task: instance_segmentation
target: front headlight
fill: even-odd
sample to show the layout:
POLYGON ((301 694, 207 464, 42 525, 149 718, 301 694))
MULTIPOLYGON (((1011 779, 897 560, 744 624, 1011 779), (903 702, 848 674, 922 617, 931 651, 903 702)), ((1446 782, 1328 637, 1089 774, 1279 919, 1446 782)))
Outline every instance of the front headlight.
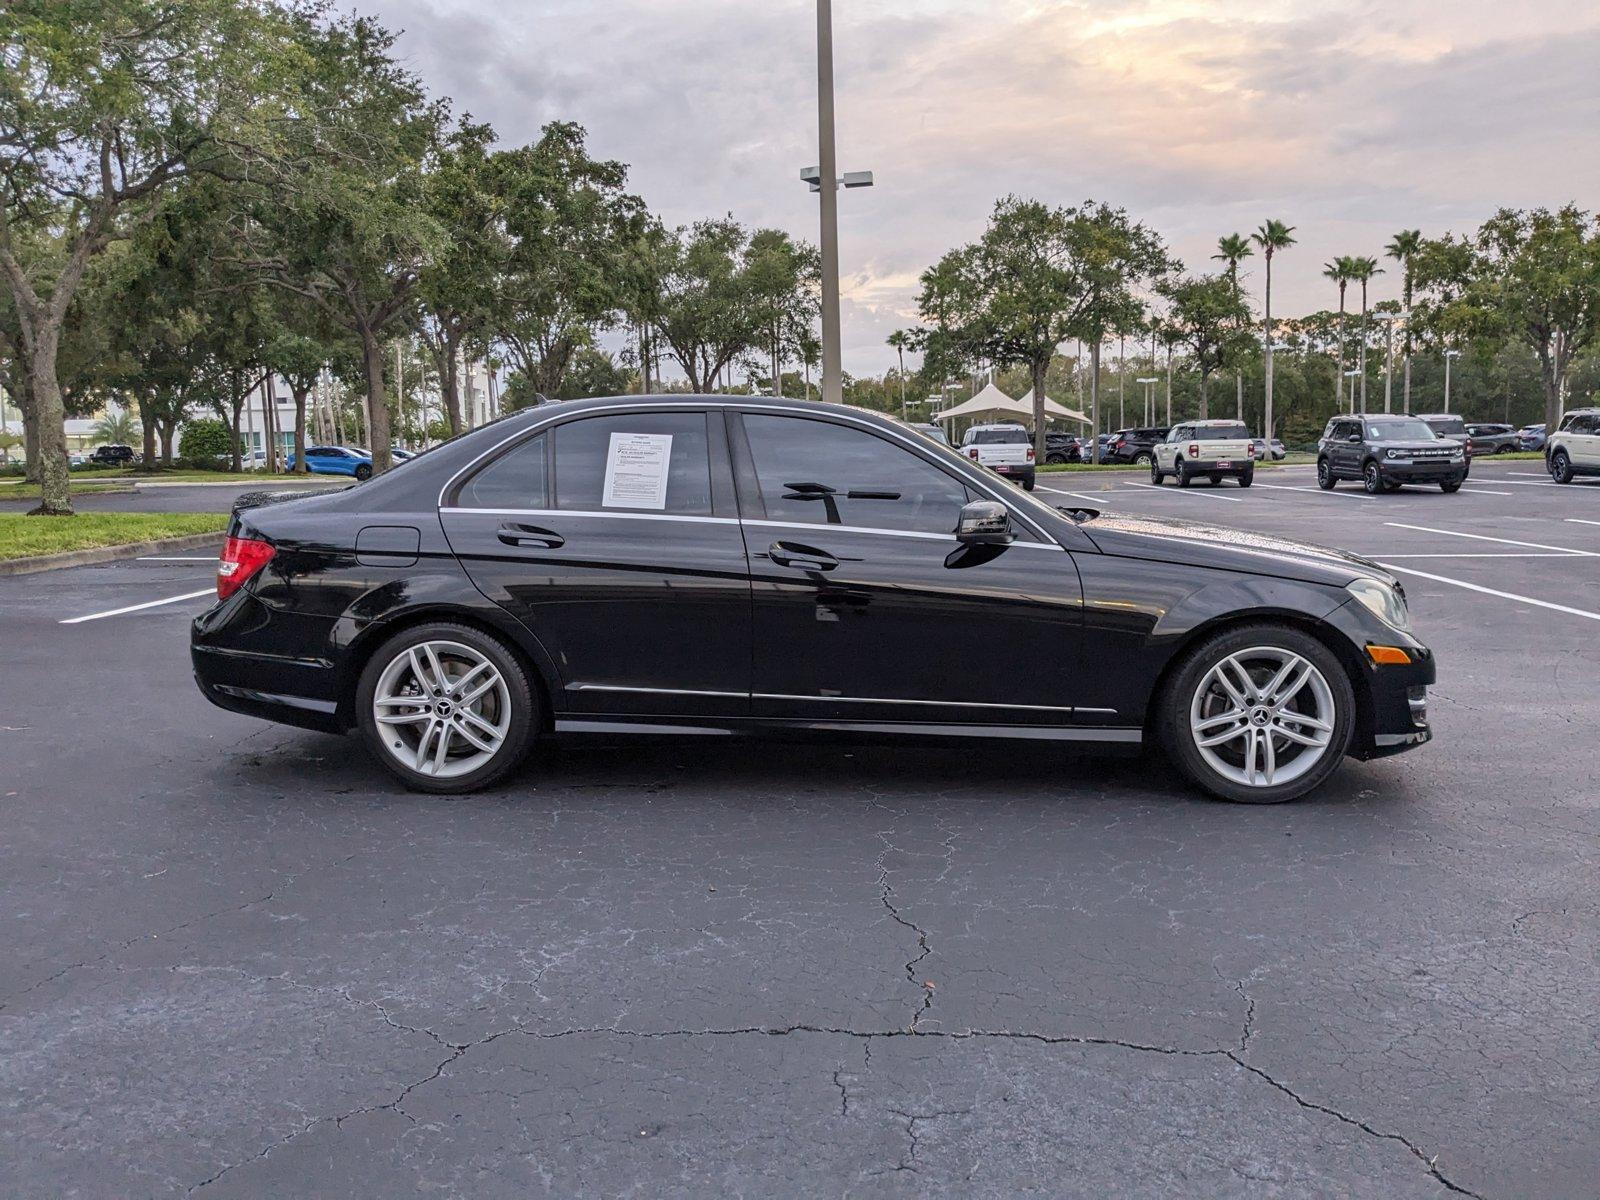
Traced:
POLYGON ((1411 633, 1411 626, 1408 609, 1402 596, 1394 587, 1375 579, 1363 577, 1350 582, 1346 589, 1355 599, 1386 624, 1402 632, 1411 633))

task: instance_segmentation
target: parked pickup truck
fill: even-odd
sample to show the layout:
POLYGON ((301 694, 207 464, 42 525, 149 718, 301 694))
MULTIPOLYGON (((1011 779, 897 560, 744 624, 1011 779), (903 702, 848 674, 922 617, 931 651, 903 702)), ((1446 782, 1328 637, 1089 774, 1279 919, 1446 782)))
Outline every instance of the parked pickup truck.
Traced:
POLYGON ((1187 487, 1195 477, 1207 477, 1215 486, 1225 474, 1235 477, 1242 488, 1252 486, 1255 465, 1255 444, 1244 424, 1235 420, 1203 420, 1183 423, 1173 427, 1164 442, 1155 446, 1151 470, 1152 484, 1161 485, 1168 474, 1173 476, 1180 487, 1187 487))
POLYGON ((1025 490, 1034 491, 1036 476, 1035 450, 1028 432, 1023 426, 1015 424, 973 425, 963 435, 961 452, 976 462, 1020 483, 1025 490))

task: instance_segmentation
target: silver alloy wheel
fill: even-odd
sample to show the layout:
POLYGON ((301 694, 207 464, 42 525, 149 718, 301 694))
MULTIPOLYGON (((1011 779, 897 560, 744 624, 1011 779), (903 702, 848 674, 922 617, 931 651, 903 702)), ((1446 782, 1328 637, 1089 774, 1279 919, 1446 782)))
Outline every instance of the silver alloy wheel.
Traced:
POLYGON ((1309 772, 1328 752, 1337 716, 1332 690, 1319 669, 1304 657, 1281 647, 1261 646, 1235 651, 1214 665, 1197 686, 1190 705, 1190 731, 1196 748, 1208 766, 1230 781, 1249 787, 1265 788, 1287 784, 1309 772))
POLYGON ((382 671, 373 694, 373 716, 386 751, 405 767, 422 774, 441 779, 461 777, 489 763, 504 746, 512 718, 510 691, 495 664, 478 650, 459 642, 439 640, 419 643, 400 652, 382 671))

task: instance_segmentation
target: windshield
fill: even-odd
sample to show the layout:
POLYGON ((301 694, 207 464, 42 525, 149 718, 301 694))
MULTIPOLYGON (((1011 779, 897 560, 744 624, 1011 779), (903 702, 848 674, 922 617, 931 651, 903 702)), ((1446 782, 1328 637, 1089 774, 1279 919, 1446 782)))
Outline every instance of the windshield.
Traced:
POLYGON ((1028 444, 1031 440, 1026 431, 1019 427, 1011 429, 974 430, 969 434, 968 444, 988 445, 999 444, 1028 444))
POLYGON ((1230 423, 1232 424, 1199 426, 1194 429, 1191 440, 1202 441, 1225 440, 1249 440, 1248 429, 1241 423, 1230 423))
POLYGON ((1373 441, 1433 441, 1438 440, 1432 427, 1422 420, 1401 420, 1369 423, 1367 427, 1367 437, 1373 441))

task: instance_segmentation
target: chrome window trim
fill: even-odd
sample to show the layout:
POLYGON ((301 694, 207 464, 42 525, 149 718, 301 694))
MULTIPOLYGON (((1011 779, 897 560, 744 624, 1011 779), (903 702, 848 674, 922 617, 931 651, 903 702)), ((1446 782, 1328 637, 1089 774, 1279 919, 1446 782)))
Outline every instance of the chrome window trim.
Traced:
POLYGON ((750 699, 750 692, 732 692, 712 690, 686 689, 589 684, 573 684, 566 690, 578 692, 599 692, 662 695, 684 695, 744 699, 750 699))
MULTIPOLYGON (((507 446, 550 426, 570 414, 575 420, 585 416, 630 411, 699 411, 711 409, 742 409, 791 416, 797 419, 817 419, 838 421, 894 438, 914 453, 928 440, 921 434, 903 433, 893 427, 886 429, 874 422, 831 410, 809 414, 784 406, 741 400, 685 400, 681 403, 626 401, 581 410, 580 415, 558 411, 534 422, 501 440, 456 471, 443 485, 437 500, 437 506, 442 512, 450 509, 445 503, 445 497, 458 482, 485 460, 507 446)), ((1004 494, 986 481, 979 482, 956 475, 963 482, 1005 505, 1009 513, 1044 543, 1065 550, 1047 532, 1009 502, 1004 494)))

